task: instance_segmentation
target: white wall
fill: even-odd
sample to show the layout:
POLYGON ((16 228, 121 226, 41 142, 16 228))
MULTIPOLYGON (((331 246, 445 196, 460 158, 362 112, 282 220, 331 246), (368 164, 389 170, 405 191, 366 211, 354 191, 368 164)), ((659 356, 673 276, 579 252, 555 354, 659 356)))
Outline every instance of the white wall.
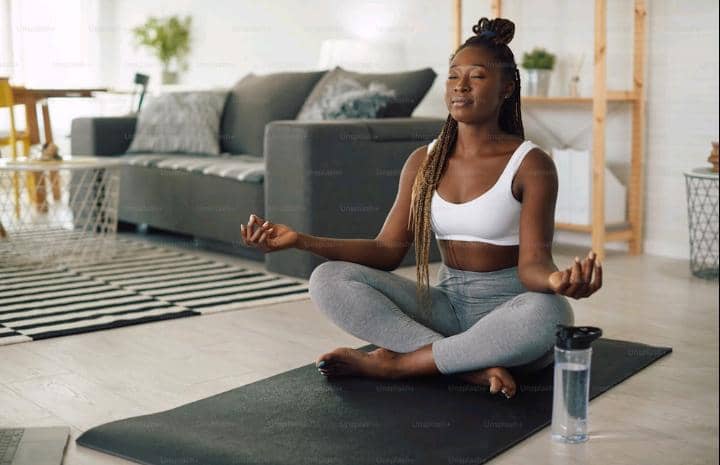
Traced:
MULTIPOLYGON (((328 38, 361 38, 402 44, 407 53, 403 64, 409 69, 432 66, 439 75, 433 87, 413 115, 445 117, 442 93, 452 41, 452 0, 340 0, 278 0, 270 1, 232 0, 84 0, 96 6, 99 18, 93 28, 98 34, 101 53, 98 73, 104 85, 127 87, 136 71, 150 72, 152 83, 159 83, 159 67, 150 55, 133 47, 130 29, 151 15, 190 14, 193 18, 193 47, 188 71, 181 82, 191 86, 231 86, 247 72, 264 73, 279 71, 317 69, 321 41, 328 38)), ((718 139, 718 3, 714 0, 648 0, 647 62, 646 67, 647 96, 645 226, 645 253, 682 258, 689 257, 685 189, 683 170, 704 164, 711 148, 710 141, 718 139)), ((592 92, 593 0, 504 0, 502 15, 516 22, 516 35, 510 46, 519 64, 523 53, 540 45, 559 55, 550 90, 551 95, 565 95, 571 62, 586 53, 581 76, 581 96, 592 92)), ((581 107, 523 107, 525 135, 548 151, 563 141, 579 149, 592 147, 591 106, 581 107)), ((630 89, 632 68, 632 0, 608 0, 608 85, 610 89, 630 89)), ((630 154, 630 115, 627 104, 610 103, 606 141, 608 165, 625 181, 630 154)), ((466 0, 464 4, 464 37, 471 35, 471 27, 482 16, 490 15, 490 1, 466 0)), ((589 236, 557 231, 555 240, 590 245, 589 236)), ((620 243, 608 246, 624 250, 627 245, 620 243)))

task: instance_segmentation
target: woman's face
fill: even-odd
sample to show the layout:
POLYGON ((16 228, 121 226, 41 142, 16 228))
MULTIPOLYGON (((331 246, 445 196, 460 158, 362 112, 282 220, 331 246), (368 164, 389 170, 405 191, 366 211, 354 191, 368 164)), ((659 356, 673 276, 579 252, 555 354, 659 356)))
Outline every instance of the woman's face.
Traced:
POLYGON ((484 48, 471 46, 460 51, 451 61, 446 81, 445 102, 448 110, 454 119, 460 122, 471 123, 483 122, 493 118, 497 119, 500 107, 504 101, 506 95, 511 95, 513 88, 513 83, 503 83, 501 69, 494 64, 492 56, 484 48))

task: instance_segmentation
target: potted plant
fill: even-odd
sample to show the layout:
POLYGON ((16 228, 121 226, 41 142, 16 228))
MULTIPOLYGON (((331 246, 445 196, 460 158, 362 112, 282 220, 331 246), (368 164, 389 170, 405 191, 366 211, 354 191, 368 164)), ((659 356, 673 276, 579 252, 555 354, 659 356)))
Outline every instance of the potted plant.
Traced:
POLYGON ((186 70, 187 66, 186 58, 189 52, 191 16, 181 20, 178 16, 159 18, 150 16, 145 23, 132 29, 136 44, 136 46, 147 46, 160 61, 162 65, 162 84, 174 84, 178 82, 178 72, 186 70))
POLYGON ((543 48, 536 47, 530 52, 523 53, 523 60, 521 66, 527 70, 528 79, 524 87, 526 88, 529 96, 547 96, 551 71, 553 69, 555 61, 555 55, 547 51, 543 48))

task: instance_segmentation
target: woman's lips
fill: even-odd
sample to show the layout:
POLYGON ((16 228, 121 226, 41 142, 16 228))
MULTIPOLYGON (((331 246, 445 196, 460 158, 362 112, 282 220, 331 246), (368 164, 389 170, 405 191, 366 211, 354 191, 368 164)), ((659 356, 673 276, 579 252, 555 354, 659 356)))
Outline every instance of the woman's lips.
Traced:
POLYGON ((451 102, 451 103, 453 107, 462 107, 471 105, 472 101, 470 100, 455 100, 451 102))

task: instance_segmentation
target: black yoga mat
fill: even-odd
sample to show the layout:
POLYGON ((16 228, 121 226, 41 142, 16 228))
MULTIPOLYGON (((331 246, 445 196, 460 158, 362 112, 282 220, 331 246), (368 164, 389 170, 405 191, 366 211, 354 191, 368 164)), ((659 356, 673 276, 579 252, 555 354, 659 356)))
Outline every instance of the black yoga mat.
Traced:
MULTIPOLYGON (((311 363, 306 365, 226 392, 163 412, 112 422, 90 429, 77 439, 78 444, 144 464, 223 465, 258 464, 273 465, 334 464, 342 465, 369 464, 482 464, 551 423, 553 364, 534 374, 516 376, 518 390, 513 398, 507 399, 500 394, 490 394, 487 387, 470 384, 450 376, 421 377, 392 381, 355 377, 326 378, 311 363)), ((658 347, 632 342, 602 338, 593 343, 590 397, 595 397, 672 351, 671 347, 658 347)), ((371 344, 358 348, 367 352, 378 347, 371 344)))

